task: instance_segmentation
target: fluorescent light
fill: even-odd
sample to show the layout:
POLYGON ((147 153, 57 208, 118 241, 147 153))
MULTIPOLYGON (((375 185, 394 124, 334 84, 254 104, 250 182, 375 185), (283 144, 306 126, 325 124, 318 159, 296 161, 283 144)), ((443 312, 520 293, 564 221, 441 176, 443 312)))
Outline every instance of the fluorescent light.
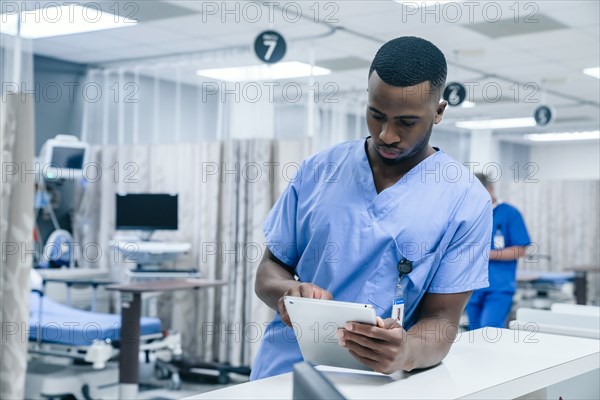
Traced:
POLYGON ((587 68, 583 70, 583 73, 590 76, 600 79, 600 67, 595 67, 593 68, 587 68))
POLYGON ((456 127, 475 130, 478 129, 504 129, 524 127, 532 127, 536 125, 534 118, 528 117, 524 118, 497 119, 489 120, 484 120, 466 121, 456 122, 456 127))
POLYGON ((530 134, 524 135, 524 139, 532 141, 560 141, 583 140, 600 140, 600 131, 596 130, 596 131, 567 132, 544 133, 540 134, 530 134))
POLYGON ((459 106, 462 108, 472 108, 476 106, 477 105, 473 102, 466 100, 459 106))
POLYGON ((312 68, 312 76, 329 75, 331 70, 296 61, 291 61, 268 65, 266 64, 212 69, 198 70, 197 75, 219 80, 236 82, 245 81, 275 80, 310 76, 312 68))
POLYGON ((461 0, 422 0, 420 1, 416 0, 412 1, 400 0, 394 0, 394 1, 403 5, 412 6, 419 8, 427 8, 436 6, 438 4, 441 6, 447 3, 459 3, 463 1, 461 0))
MULTIPOLYGON (((43 7, 30 11, 24 11, 20 12, 21 26, 21 36, 25 38, 34 39, 66 35, 131 26, 137 24, 136 20, 119 16, 100 10, 98 6, 94 7, 87 7, 71 4, 71 5, 43 7)), ((14 36, 17 32, 17 21, 19 14, 14 13, 10 14, 6 13, 0 15, 0 23, 2 27, 2 32, 14 36)))

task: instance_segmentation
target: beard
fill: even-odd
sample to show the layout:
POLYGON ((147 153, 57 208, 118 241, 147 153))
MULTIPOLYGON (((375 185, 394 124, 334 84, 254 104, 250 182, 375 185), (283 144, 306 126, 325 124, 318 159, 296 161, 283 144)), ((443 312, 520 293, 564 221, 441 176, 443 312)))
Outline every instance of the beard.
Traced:
POLYGON ((428 146, 434 123, 432 122, 427 132, 408 152, 401 154, 396 158, 391 159, 383 157, 377 150, 378 155, 383 164, 387 166, 395 166, 407 161, 424 151, 428 146))

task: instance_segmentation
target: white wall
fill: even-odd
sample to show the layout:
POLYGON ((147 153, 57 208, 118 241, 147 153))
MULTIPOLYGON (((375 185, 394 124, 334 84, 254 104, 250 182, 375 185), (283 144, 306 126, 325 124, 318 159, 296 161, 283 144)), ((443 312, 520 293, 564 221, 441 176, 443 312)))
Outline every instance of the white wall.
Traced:
POLYGON ((587 180, 600 179, 600 143, 597 141, 585 141, 583 142, 536 144, 531 145, 530 161, 536 163, 539 168, 537 176, 540 180, 587 180))
POLYGON ((470 139, 470 134, 464 134, 453 131, 440 126, 440 127, 434 127, 430 141, 430 145, 439 148, 458 162, 462 162, 469 161, 470 139))

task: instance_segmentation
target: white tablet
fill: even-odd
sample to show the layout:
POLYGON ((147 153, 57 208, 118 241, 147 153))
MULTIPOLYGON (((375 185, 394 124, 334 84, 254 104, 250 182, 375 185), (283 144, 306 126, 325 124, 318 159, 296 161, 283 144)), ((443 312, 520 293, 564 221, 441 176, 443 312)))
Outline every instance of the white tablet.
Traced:
POLYGON ((347 349, 340 346, 338 341, 337 332, 339 327, 343 327, 348 322, 358 322, 372 325, 376 325, 376 313, 372 305, 335 301, 285 296, 284 302, 295 332, 304 360, 317 365, 324 365, 365 370, 371 369, 356 360, 347 349))

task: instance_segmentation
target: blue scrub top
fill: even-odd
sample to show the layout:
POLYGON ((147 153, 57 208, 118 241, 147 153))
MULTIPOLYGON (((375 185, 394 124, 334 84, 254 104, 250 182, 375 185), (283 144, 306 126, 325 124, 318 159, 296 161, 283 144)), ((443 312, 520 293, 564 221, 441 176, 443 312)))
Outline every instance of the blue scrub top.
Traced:
MULTIPOLYGON (((463 166, 439 150, 416 166, 391 187, 377 193, 366 151, 366 140, 362 139, 336 145, 303 161, 298 173, 274 205, 263 226, 269 249, 281 261, 293 268, 300 281, 313 283, 331 292, 335 300, 371 304, 382 318, 390 318, 398 275, 397 263, 405 257, 413 262, 413 271, 402 278, 405 291, 405 330, 418 321, 417 306, 425 293, 455 293, 469 291, 488 286, 487 268, 490 244, 489 233, 492 228, 491 197, 477 179, 463 166)), ((251 379, 258 379, 291 371, 294 364, 303 360, 292 329, 283 325, 278 312, 265 332, 252 371, 251 379)))
MULTIPOLYGON (((493 208, 492 249, 496 249, 493 240, 497 230, 500 230, 504 239, 504 248, 515 246, 528 246, 531 242, 524 221, 519 211, 511 205, 506 203, 500 203, 493 208)), ((489 261, 489 278, 490 284, 486 291, 501 291, 514 293, 516 289, 516 277, 517 259, 510 261, 489 261)))

